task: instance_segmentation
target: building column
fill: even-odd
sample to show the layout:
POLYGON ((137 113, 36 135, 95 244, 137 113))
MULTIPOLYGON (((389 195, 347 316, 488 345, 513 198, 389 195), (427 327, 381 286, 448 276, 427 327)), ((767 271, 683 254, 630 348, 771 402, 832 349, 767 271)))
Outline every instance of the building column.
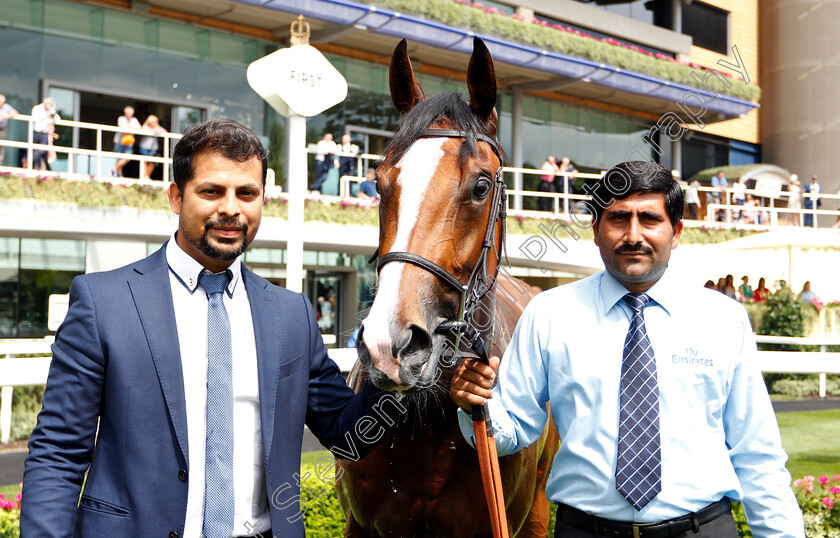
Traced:
MULTIPOLYGON (((671 168, 679 171, 682 177, 683 170, 682 169, 681 146, 682 137, 671 140, 671 168)), ((687 180, 687 177, 682 179, 687 180)))
POLYGON ((682 8, 683 0, 671 0, 671 8, 672 14, 671 29, 678 33, 682 33, 682 8))
MULTIPOLYGON (((523 167, 522 134, 523 119, 522 102, 523 90, 515 86, 512 90, 512 162, 514 167, 519 168, 523 167)), ((523 190, 523 177, 521 172, 514 173, 514 190, 523 190)), ((515 195, 513 201, 513 209, 522 211, 523 203, 522 195, 515 195)))

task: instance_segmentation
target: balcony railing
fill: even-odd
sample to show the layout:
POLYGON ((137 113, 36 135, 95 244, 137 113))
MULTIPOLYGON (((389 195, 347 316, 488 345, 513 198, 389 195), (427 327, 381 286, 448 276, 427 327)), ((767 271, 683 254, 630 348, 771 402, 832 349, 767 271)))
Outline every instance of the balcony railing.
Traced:
MULTIPOLYGON (((165 187, 171 179, 171 149, 182 135, 175 133, 153 133, 149 131, 82 122, 59 120, 55 126, 91 131, 94 135, 95 149, 78 148, 62 145, 33 143, 32 118, 26 115, 17 115, 8 121, 26 122, 27 141, 0 140, 0 148, 11 147, 27 152, 25 168, 5 166, 4 170, 34 173, 32 155, 35 150, 53 151, 65 157, 66 171, 37 171, 41 175, 61 176, 71 180, 115 181, 109 172, 118 159, 126 159, 139 162, 139 178, 119 178, 123 182, 165 187), (117 153, 103 149, 108 144, 105 138, 119 132, 142 136, 158 136, 163 156, 151 156, 117 153), (162 183, 145 177, 145 163, 155 163, 162 166, 162 183)), ((813 228, 819 227, 819 215, 828 215, 840 218, 838 209, 789 209, 785 205, 789 197, 787 192, 769 192, 762 190, 746 190, 758 200, 769 200, 769 205, 750 207, 730 203, 734 189, 726 188, 725 203, 708 203, 703 206, 706 223, 729 227, 736 226, 747 227, 754 226, 764 229, 790 223, 792 215, 813 215, 813 228), (753 225, 737 220, 738 213, 755 216, 753 225), (715 216, 720 211, 723 221, 717 223, 715 216), (784 206, 777 207, 777 200, 786 202, 784 206)), ((564 192, 541 192, 509 188, 509 214, 516 215, 570 219, 586 220, 591 219, 581 202, 593 203, 589 195, 570 193, 573 177, 583 179, 598 179, 604 174, 576 173, 555 173, 555 183, 562 183, 564 192), (551 212, 522 209, 526 198, 551 200, 551 212)), ((338 195, 320 197, 326 202, 336 202, 350 198, 354 186, 364 181, 363 172, 378 162, 380 155, 339 153, 334 156, 355 158, 358 175, 339 177, 338 195)), ((547 171, 539 169, 504 167, 503 172, 510 186, 522 177, 546 175, 547 171)), ((276 185, 275 172, 269 168, 266 180, 266 195, 275 198, 286 197, 280 187, 276 185)), ((840 195, 823 193, 821 197, 825 206, 837 204, 840 195)), ((707 194, 722 192, 718 187, 699 187, 699 191, 707 194)), ((310 154, 316 154, 315 145, 311 144, 305 151, 310 154)), ((803 201, 808 194, 801 193, 803 201)))

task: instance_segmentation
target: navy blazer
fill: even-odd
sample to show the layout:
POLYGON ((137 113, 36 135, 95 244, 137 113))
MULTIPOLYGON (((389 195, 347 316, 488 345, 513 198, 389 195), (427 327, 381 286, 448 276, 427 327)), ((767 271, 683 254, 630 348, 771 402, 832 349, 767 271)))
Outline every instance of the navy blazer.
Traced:
MULTIPOLYGON (((25 465, 21 519, 22 537, 182 537, 187 503, 188 480, 205 478, 190 476, 183 376, 165 246, 148 258, 114 271, 78 276, 71 285, 69 313, 57 333, 41 412, 29 443, 30 452, 25 465), (86 470, 89 474, 80 498, 86 470)), ((304 537, 304 528, 298 507, 300 459, 304 422, 323 444, 346 458, 350 453, 362 457, 381 439, 390 422, 375 405, 383 394, 369 384, 357 395, 346 386, 335 363, 328 356, 307 297, 276 286, 243 267, 242 274, 253 316, 258 365, 261 422, 266 484, 273 533, 279 537, 304 537), (371 427, 372 416, 383 428, 371 427)))

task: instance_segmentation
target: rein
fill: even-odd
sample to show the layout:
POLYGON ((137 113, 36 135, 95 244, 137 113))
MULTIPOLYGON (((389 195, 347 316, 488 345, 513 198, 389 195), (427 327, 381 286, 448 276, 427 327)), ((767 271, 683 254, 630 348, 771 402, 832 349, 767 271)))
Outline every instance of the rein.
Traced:
MULTIPOLYGON (((370 261, 371 263, 378 257, 376 270, 378 274, 387 263, 396 261, 413 264, 437 276, 461 295, 459 319, 442 322, 436 329, 436 333, 454 332, 457 336, 454 352, 458 353, 459 344, 462 336, 466 336, 472 347, 476 357, 487 364, 489 358, 487 350, 470 322, 480 302, 495 285, 503 252, 506 232, 506 207, 507 197, 502 173, 503 161, 498 143, 495 139, 480 133, 475 133, 477 141, 488 143, 500 162, 495 175, 491 208, 479 257, 466 283, 461 282, 458 278, 438 264, 422 256, 408 252, 391 252, 378 256, 378 249, 370 261), (491 248, 496 256, 496 267, 491 280, 487 271, 491 248), (501 244, 497 250, 493 241, 494 226, 500 221, 501 228, 501 244)), ((467 133, 463 130, 430 128, 422 132, 420 138, 442 137, 447 138, 467 138, 467 133)))

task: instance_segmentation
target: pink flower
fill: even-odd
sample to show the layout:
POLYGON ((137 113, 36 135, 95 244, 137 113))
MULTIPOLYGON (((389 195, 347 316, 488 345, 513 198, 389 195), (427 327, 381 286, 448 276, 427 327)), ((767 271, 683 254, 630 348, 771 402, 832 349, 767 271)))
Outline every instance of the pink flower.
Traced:
MULTIPOLYGON (((836 482, 840 481, 840 475, 833 475, 833 480, 836 482)), ((837 303, 837 301, 834 302, 837 303)))
POLYGON ((483 3, 479 2, 473 2, 473 3, 469 5, 474 8, 482 8, 484 7, 483 3))
POLYGON ((829 482, 829 478, 825 476, 821 476, 823 477, 819 477, 818 481, 819 483, 820 484, 824 486, 828 484, 829 482))
POLYGON ((828 510, 830 510, 834 507, 835 503, 835 499, 827 496, 821 499, 821 500, 828 510))
POLYGON ((834 486, 832 486, 829 490, 830 493, 835 495, 840 494, 840 487, 834 486))
POLYGON ((804 491, 806 494, 810 494, 813 493, 814 489, 813 484, 811 483, 807 483, 804 487, 804 491))
MULTIPOLYGON (((18 502, 20 502, 22 499, 22 494, 20 493, 18 493, 15 500, 18 502)), ((840 490, 840 488, 836 488, 838 489, 839 492, 840 490)))
POLYGON ((798 479, 794 481, 793 484, 794 487, 799 487, 802 482, 802 480, 800 479, 798 479))

